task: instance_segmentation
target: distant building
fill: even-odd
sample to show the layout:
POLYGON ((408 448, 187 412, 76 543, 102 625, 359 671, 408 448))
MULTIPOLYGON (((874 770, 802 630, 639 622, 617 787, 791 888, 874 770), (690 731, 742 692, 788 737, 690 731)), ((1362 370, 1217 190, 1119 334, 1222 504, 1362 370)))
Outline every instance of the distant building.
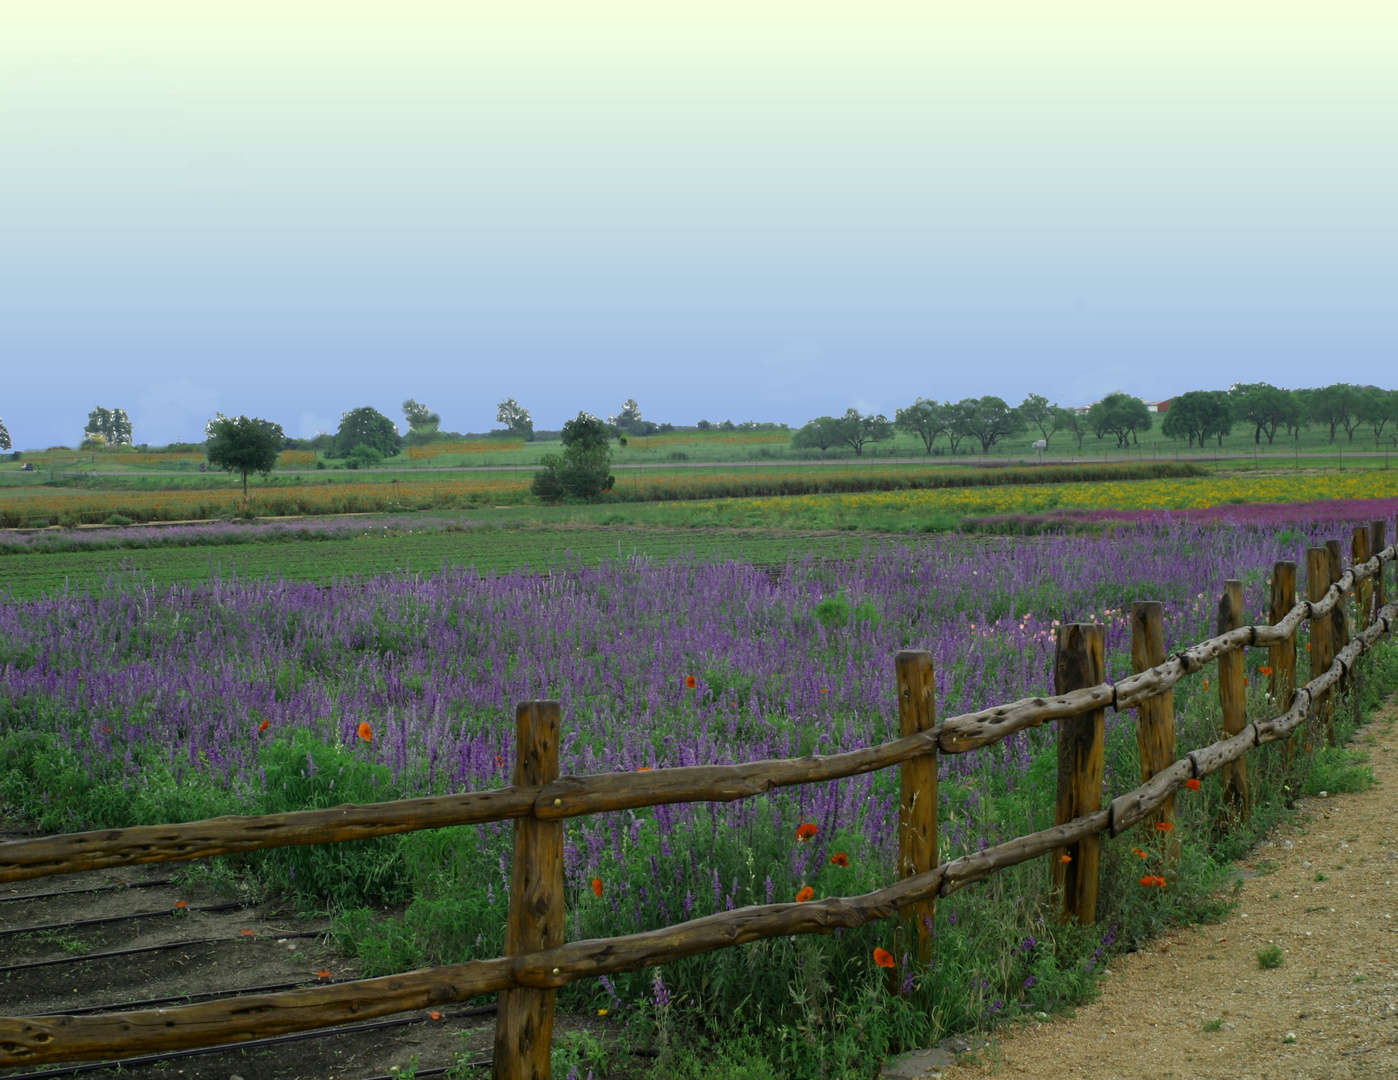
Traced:
POLYGON ((1173 399, 1172 398, 1153 402, 1146 402, 1147 410, 1152 413, 1163 413, 1167 412, 1173 399))

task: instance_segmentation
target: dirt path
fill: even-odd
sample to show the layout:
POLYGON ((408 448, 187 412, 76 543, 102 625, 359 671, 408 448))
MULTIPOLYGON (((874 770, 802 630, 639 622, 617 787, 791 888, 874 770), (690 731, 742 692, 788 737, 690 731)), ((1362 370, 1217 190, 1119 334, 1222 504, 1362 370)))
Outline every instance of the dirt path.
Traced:
POLYGON ((1170 1077, 1276 1080, 1398 1076, 1398 770, 1398 706, 1391 702, 1376 721, 1360 731, 1357 743, 1370 751, 1378 786, 1364 793, 1301 800, 1301 818, 1264 841, 1242 866, 1246 878, 1237 910, 1223 923, 1182 931, 1152 943, 1145 951, 1115 959, 1099 1000, 1072 1018, 1032 1025, 1001 1042, 994 1060, 982 1066, 959 1064, 944 1075, 962 1080, 984 1075, 1113 1078, 1170 1077), (1285 958, 1280 968, 1262 970, 1256 954, 1270 945, 1280 946, 1285 958))

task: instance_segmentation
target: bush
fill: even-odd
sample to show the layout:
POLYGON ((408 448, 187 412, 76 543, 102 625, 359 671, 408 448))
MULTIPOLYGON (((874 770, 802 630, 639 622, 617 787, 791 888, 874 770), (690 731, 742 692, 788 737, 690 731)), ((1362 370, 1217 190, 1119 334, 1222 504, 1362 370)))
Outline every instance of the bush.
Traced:
POLYGON ((124 515, 117 513, 113 513, 104 520, 103 524, 117 526, 125 526, 133 524, 132 519, 124 515))
POLYGON ((366 443, 361 443, 353 448, 346 456, 346 464, 349 469, 369 468, 379 465, 384 459, 384 455, 374 447, 366 443))
POLYGON ((22 527, 32 529, 39 529, 48 528, 51 522, 46 518, 31 518, 24 521, 22 527))
POLYGON ((567 499, 589 500, 598 498, 613 487, 615 477, 611 474, 610 429, 601 419, 580 412, 576 418, 565 423, 562 431, 563 455, 546 454, 541 460, 542 467, 534 476, 530 489, 534 495, 547 501, 567 499))
POLYGON ((1270 970, 1280 967, 1284 962, 1284 955, 1282 949, 1274 943, 1258 951, 1256 957, 1260 968, 1264 970, 1270 970))

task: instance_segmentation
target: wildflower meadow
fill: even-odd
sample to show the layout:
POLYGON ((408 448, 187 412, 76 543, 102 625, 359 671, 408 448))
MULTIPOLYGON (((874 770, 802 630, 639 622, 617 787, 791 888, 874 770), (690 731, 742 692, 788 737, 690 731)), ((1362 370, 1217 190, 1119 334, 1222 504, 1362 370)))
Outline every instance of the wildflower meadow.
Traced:
MULTIPOLYGON (((934 654, 939 717, 1050 690, 1054 627, 1065 620, 1105 624, 1109 678, 1128 675, 1130 601, 1163 600, 1170 649, 1208 637, 1225 578, 1242 578, 1250 616, 1264 622, 1271 564, 1340 533, 1332 522, 1227 528, 1149 521, 1105 535, 975 538, 958 535, 869 543, 855 559, 795 558, 776 568, 723 560, 630 558, 489 576, 458 568, 302 585, 270 577, 163 586, 116 574, 100 586, 0 604, 0 795, 8 806, 50 830, 121 826, 490 788, 509 782, 515 702, 545 696, 563 704, 562 772, 577 774, 842 752, 897 737, 893 653, 923 647, 934 654)), ((567 986, 559 1007, 594 1015, 618 1036, 679 1054, 742 1045, 774 1075, 873 1075, 886 1052, 1084 999, 1110 954, 1168 924, 1212 917, 1227 904, 1224 867, 1304 789, 1364 784, 1365 765, 1341 748, 1291 756, 1275 745, 1251 756, 1255 813, 1248 822, 1222 825, 1216 780, 1182 793, 1173 834, 1132 832, 1104 845, 1098 925, 1066 926, 1057 919, 1046 865, 1025 864, 939 902, 932 965, 920 968, 894 923, 719 951, 659 969, 567 986)), ((568 820, 564 850, 569 938, 605 936, 658 927, 742 905, 861 893, 893 880, 899 793, 896 770, 724 804, 690 804, 568 820)), ((224 860, 218 873, 241 874, 335 916, 338 939, 371 974, 500 954, 510 878, 510 825, 498 823, 319 848, 282 848, 224 860)), ((1056 760, 1052 727, 1025 731, 994 747, 940 759, 943 860, 1052 824, 1056 760)), ((1205 678, 1176 693, 1181 753, 1218 737, 1219 708, 1205 678)), ((1140 782, 1131 714, 1107 715, 1107 797, 1140 782)), ((1398 683, 1398 661, 1388 645, 1371 657, 1355 711, 1398 683)), ((1248 655, 1253 711, 1268 710, 1263 652, 1248 655)))

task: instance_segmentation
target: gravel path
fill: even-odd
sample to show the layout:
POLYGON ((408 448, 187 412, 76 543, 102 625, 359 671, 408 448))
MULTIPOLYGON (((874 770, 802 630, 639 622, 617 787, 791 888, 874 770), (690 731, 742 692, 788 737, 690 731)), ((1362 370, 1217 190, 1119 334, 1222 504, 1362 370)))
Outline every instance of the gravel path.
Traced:
POLYGON ((1264 841, 1241 867, 1246 879, 1236 911, 1222 923, 1181 931, 1151 943, 1144 951, 1116 958, 1098 1001, 1067 1018, 1030 1026, 1003 1040, 986 1065, 959 1064, 943 1074, 961 1080, 987 1075, 1113 1078, 1170 1077, 1276 1080, 1398 1076, 1398 763, 1398 706, 1392 701, 1376 721, 1359 732, 1357 743, 1369 751, 1379 785, 1364 793, 1301 800, 1299 819, 1264 841), (1281 947, 1285 960, 1279 968, 1262 970, 1256 954, 1271 944, 1281 947))

